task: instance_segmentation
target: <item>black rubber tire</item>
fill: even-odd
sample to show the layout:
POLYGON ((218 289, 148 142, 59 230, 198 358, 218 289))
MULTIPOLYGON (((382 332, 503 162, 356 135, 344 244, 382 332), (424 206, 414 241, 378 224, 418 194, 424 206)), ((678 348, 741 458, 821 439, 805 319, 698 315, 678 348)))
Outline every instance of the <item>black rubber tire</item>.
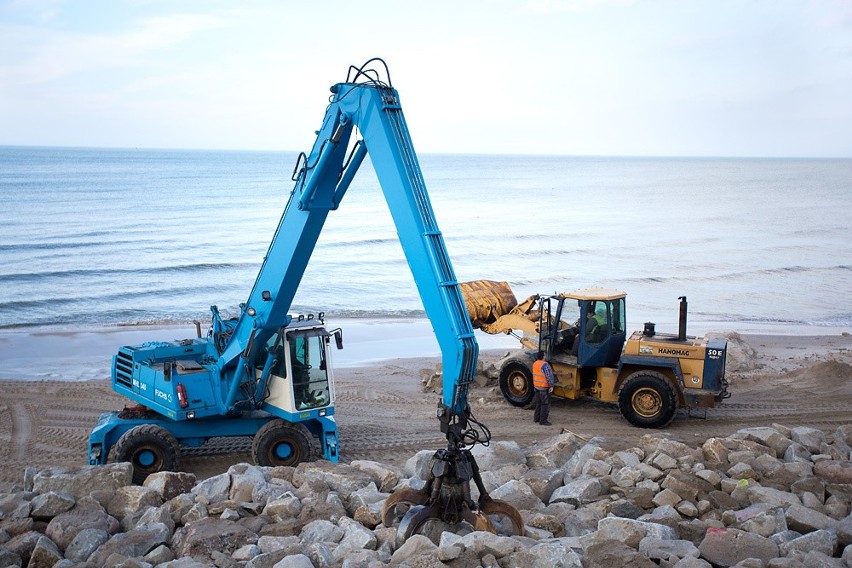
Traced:
POLYGON ((643 428, 662 428, 668 425, 674 417, 677 409, 677 398, 671 383, 665 376, 658 372, 645 370, 636 372, 627 378, 619 390, 618 400, 621 413, 632 425, 643 428))
POLYGON ((523 407, 528 405, 532 402, 534 395, 532 372, 530 368, 520 361, 516 360, 506 362, 500 369, 499 383, 500 389, 505 399, 514 406, 519 407, 523 407))
POLYGON ((175 437, 163 427, 153 424, 142 424, 129 430, 122 435, 113 447, 112 453, 114 462, 130 462, 133 467, 133 483, 141 485, 150 474, 162 471, 176 471, 179 452, 179 444, 175 437))
POLYGON ((273 419, 260 428, 254 437, 252 447, 252 455, 256 464, 260 466, 295 466, 303 462, 315 461, 323 457, 319 441, 302 423, 290 423, 280 419, 273 419), (283 443, 290 452, 285 456, 281 456, 277 451, 283 443))

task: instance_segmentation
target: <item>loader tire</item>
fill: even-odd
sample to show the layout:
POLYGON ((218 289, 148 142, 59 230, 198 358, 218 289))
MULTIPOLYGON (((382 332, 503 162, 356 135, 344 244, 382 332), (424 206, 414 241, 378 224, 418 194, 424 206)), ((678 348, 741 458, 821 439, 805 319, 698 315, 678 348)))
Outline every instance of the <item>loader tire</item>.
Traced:
POLYGON ((179 444, 175 437, 165 428, 152 424, 142 424, 129 430, 122 435, 113 447, 114 462, 130 462, 133 467, 133 483, 141 485, 150 474, 162 471, 172 471, 176 470, 179 451, 179 444))
POLYGON ((290 423, 280 419, 273 419, 260 428, 253 438, 252 455, 255 463, 260 466, 295 466, 303 462, 316 461, 322 457, 322 452, 318 441, 302 423, 290 423))
POLYGON ((618 399, 620 412, 632 425, 643 428, 662 428, 668 425, 674 417, 677 409, 677 398, 674 390, 668 379, 660 373, 653 371, 638 371, 626 379, 619 391, 618 399))
POLYGON ((532 402, 534 395, 532 372, 528 366, 519 361, 509 361, 500 369, 499 383, 502 394, 509 403, 517 407, 523 407, 528 405, 532 402))

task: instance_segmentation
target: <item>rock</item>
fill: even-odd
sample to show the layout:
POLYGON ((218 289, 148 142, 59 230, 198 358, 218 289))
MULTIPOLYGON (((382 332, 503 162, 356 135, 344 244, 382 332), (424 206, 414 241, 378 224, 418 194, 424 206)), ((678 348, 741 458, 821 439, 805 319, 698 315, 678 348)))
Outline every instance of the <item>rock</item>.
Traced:
POLYGON ((727 475, 733 479, 757 479, 758 475, 749 463, 743 462, 738 462, 726 471, 727 475))
POLYGON ((10 550, 4 545, 0 544, 0 565, 8 568, 15 567, 22 567, 22 559, 20 555, 10 550))
POLYGON ((768 538, 774 534, 788 530, 784 509, 780 507, 763 506, 756 505, 736 512, 735 516, 739 528, 748 532, 760 535, 768 538))
POLYGON ((98 566, 106 566, 112 564, 108 559, 115 553, 128 558, 142 557, 158 546, 168 543, 171 536, 170 530, 162 525, 138 529, 134 529, 127 532, 115 534, 89 557, 88 562, 98 566))
POLYGON ((241 502, 251 501, 255 490, 262 487, 267 484, 266 478, 261 468, 251 464, 244 463, 241 463, 230 466, 227 473, 231 476, 231 485, 229 494, 229 498, 234 501, 241 502))
POLYGON ((513 441, 492 441, 492 443, 487 447, 480 444, 476 445, 471 449, 471 453, 476 461, 481 471, 488 471, 495 470, 508 465, 523 464, 526 462, 526 456, 518 444, 513 441))
POLYGON ((519 510, 532 510, 544 508, 544 504, 529 486, 525 482, 518 480, 512 480, 491 492, 490 496, 495 499, 505 501, 519 510))
POLYGON ((165 545, 159 545, 143 557, 143 561, 144 561, 154 566, 175 560, 174 555, 170 549, 165 545))
POLYGON ((339 525, 344 531, 343 537, 339 542, 335 554, 337 555, 339 551, 344 554, 348 554, 353 551, 365 549, 370 550, 375 550, 379 541, 373 532, 361 524, 348 518, 342 518, 339 525))
POLYGON ((302 503, 294 494, 286 494, 281 497, 268 502, 263 510, 263 514, 280 519, 291 518, 296 518, 301 514, 302 508, 302 503))
POLYGON ((63 559, 62 554, 55 543, 43 535, 37 540, 36 545, 30 556, 29 564, 27 564, 28 568, 50 568, 63 559))
POLYGON ((801 505, 793 504, 786 509, 786 524, 791 529, 803 533, 807 533, 822 529, 833 528, 838 524, 837 521, 819 512, 801 505))
POLYGON ((654 560, 659 560, 676 561, 685 558, 698 558, 700 555, 699 549, 690 541, 686 540, 668 539, 662 539, 654 537, 645 537, 640 541, 638 551, 645 557, 654 560))
POLYGON ((730 529, 709 529, 698 548, 703 558, 713 564, 731 566, 748 558, 758 558, 764 563, 779 556, 779 547, 771 540, 759 535, 732 528, 730 529))
POLYGON ((641 438, 640 443, 647 457, 656 453, 662 453, 674 458, 678 458, 686 456, 697 456, 698 452, 683 443, 656 435, 646 434, 641 438))
POLYGON ((392 564, 403 564, 416 559, 432 555, 436 552, 438 547, 428 538, 419 534, 414 534, 407 541, 394 552, 390 560, 392 564))
POLYGON ((247 544, 256 544, 258 536, 235 522, 216 518, 206 517, 181 528, 176 531, 171 542, 171 548, 177 557, 190 556, 207 556, 211 550, 216 550, 231 554, 239 548, 247 544))
POLYGON ((180 472, 163 471, 151 474, 144 480, 143 486, 154 490, 158 493, 163 501, 168 501, 179 495, 190 492, 196 483, 196 476, 190 473, 180 472))
POLYGON ((802 445, 808 449, 813 454, 820 453, 823 445, 826 440, 826 434, 822 431, 811 427, 800 426, 791 429, 791 435, 792 441, 802 445))
POLYGON ((527 471, 521 480, 530 487, 535 495, 544 503, 549 503, 552 493, 563 483, 563 475, 561 470, 553 468, 535 468, 527 471))
POLYGON ((782 556, 790 556, 796 552, 802 552, 815 551, 820 552, 828 556, 833 556, 838 541, 835 533, 830 530, 817 530, 779 545, 779 550, 782 556))
POLYGON ((596 543, 614 540, 621 542, 634 549, 638 548, 640 541, 648 535, 658 539, 671 540, 677 539, 677 532, 670 527, 655 523, 616 517, 607 517, 600 520, 595 532, 580 538, 581 544, 586 548, 596 543))
POLYGON ((471 551, 480 558, 487 554, 491 554, 498 558, 502 558, 511 554, 521 548, 521 544, 514 538, 502 536, 482 531, 475 531, 463 536, 459 542, 466 549, 471 551))
POLYGON ((823 460, 815 464, 813 468, 813 473, 827 483, 832 484, 852 485, 852 461, 823 460))
POLYGON ((353 467, 365 473, 371 477, 376 485, 378 491, 385 493, 391 492, 399 482, 403 475, 401 471, 387 466, 374 461, 362 460, 354 460, 349 464, 353 467))
POLYGON ((46 527, 45 534, 62 549, 64 550, 80 531, 89 528, 97 529, 112 535, 119 530, 120 526, 118 521, 107 513, 99 504, 89 499, 81 499, 74 508, 53 518, 46 527))
POLYGON ((403 469, 406 476, 411 477, 416 477, 424 481, 428 477, 431 465, 431 461, 436 452, 433 450, 421 450, 406 461, 403 469))
POLYGON ((14 537, 5 543, 5 548, 15 555, 21 558, 22 565, 27 565, 33 551, 37 545, 40 538, 44 536, 35 531, 29 531, 14 537))
POLYGON ((608 568, 619 567, 642 568, 658 568, 657 564, 651 560, 640 555, 638 551, 621 542, 614 540, 609 540, 593 544, 584 550, 583 563, 584 568, 608 568))
POLYGON ((54 517, 69 510, 74 506, 76 501, 73 495, 69 493, 51 491, 34 497, 31 503, 31 509, 30 516, 34 519, 44 521, 48 521, 54 517))
POLYGON ((82 562, 89 558, 93 552, 103 544, 109 540, 110 534, 106 531, 94 528, 87 528, 79 532, 70 543, 65 550, 65 557, 75 562, 82 562))
POLYGON ((201 502, 206 505, 228 499, 230 491, 231 481, 231 476, 227 472, 204 480, 195 485, 191 490, 192 494, 201 499, 201 502))
POLYGON ((701 478, 686 472, 677 470, 669 473, 661 483, 661 487, 672 490, 683 499, 696 503, 699 495, 705 495, 714 489, 713 485, 707 481, 701 478))
POLYGON ((300 463, 296 468, 293 477, 293 482, 297 487, 314 482, 323 483, 338 493, 343 500, 347 500, 352 493, 373 483, 372 477, 361 470, 344 464, 339 464, 326 461, 300 463))
POLYGON ((286 556, 279 562, 274 565, 274 568, 314 568, 314 564, 308 556, 304 554, 295 554, 286 556))
POLYGON ((32 491, 41 494, 51 492, 59 492, 68 493, 78 499, 96 492, 102 491, 112 494, 119 488, 132 484, 132 465, 128 463, 116 463, 97 466, 85 466, 81 468, 69 470, 65 468, 57 467, 46 468, 35 473, 32 478, 32 491))
POLYGON ((754 427, 742 429, 733 434, 732 437, 737 437, 742 439, 754 441, 773 449, 776 457, 783 457, 792 440, 782 434, 774 428, 768 427, 754 427))
POLYGON ((122 519, 128 516, 139 512, 148 507, 160 507, 163 503, 162 498, 158 492, 151 488, 142 486, 131 485, 117 489, 113 497, 110 501, 107 507, 107 512, 118 519, 122 519))
POLYGON ((801 500, 795 494, 771 488, 756 486, 749 486, 746 492, 749 500, 752 504, 759 503, 767 503, 771 505, 782 506, 797 505, 801 505, 801 500))
POLYGON ((712 464, 728 464, 728 458, 729 450, 719 438, 710 438, 703 443, 701 447, 702 453, 706 461, 712 464))
POLYGON ((344 537, 345 531, 337 525, 329 521, 322 519, 318 519, 305 525, 300 536, 301 542, 304 544, 323 542, 337 543, 344 537))
POLYGON ((562 468, 566 463, 575 453, 579 449, 584 446, 585 440, 570 432, 566 432, 546 439, 526 449, 526 465, 530 468, 562 468))
MULTIPOLYGON (((500 486, 510 481, 520 479, 526 477, 528 469, 523 463, 501 466, 497 470, 483 471, 481 473, 482 480, 487 492, 491 492, 500 486)), ((479 494, 478 488, 471 486, 471 493, 474 498, 478 498, 479 494)), ((561 484, 561 478, 558 483, 561 484)))
POLYGON ((597 478, 581 478, 570 482, 554 491, 549 502, 552 503, 565 502, 574 505, 580 505, 589 501, 601 495, 605 489, 605 485, 597 478))

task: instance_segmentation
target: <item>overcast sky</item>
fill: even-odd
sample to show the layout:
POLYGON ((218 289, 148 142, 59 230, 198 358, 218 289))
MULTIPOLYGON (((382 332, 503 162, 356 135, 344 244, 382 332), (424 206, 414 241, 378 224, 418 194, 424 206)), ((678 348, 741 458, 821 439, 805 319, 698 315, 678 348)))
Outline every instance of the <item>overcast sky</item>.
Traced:
POLYGON ((0 0, 0 145, 34 145, 309 150, 326 106, 329 86, 344 79, 348 67, 378 56, 386 60, 399 95, 418 152, 672 156, 852 156, 852 2, 845 0, 695 0, 384 1, 380 0, 315 1, 113 0, 0 0))

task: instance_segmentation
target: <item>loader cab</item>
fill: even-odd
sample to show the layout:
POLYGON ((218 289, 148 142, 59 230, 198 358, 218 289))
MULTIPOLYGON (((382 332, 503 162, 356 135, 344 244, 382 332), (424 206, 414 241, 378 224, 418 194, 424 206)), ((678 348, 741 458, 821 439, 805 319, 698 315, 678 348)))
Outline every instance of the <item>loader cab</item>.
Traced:
POLYGON ((544 351, 548 357, 576 357, 576 365, 580 367, 597 367, 614 366, 618 363, 626 337, 626 326, 625 293, 620 291, 599 289, 585 289, 541 299, 540 350, 544 351))

